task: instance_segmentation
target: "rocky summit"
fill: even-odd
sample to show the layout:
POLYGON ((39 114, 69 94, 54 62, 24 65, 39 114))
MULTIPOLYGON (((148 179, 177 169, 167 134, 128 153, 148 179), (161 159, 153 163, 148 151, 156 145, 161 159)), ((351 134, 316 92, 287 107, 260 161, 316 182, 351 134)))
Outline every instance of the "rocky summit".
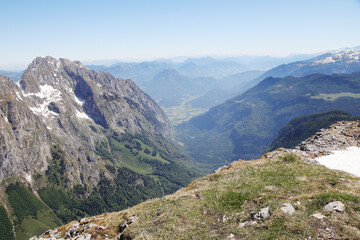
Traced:
POLYGON ((116 78, 109 74, 88 69, 79 62, 49 57, 38 57, 25 70, 19 82, 15 83, 10 79, 0 76, 0 183, 0 208, 6 209, 4 216, 0 214, 0 218, 9 216, 14 227, 16 239, 26 239, 47 229, 84 216, 98 214, 103 212, 123 209, 150 198, 157 197, 174 192, 187 184, 198 175, 183 164, 190 161, 172 146, 169 140, 170 127, 168 119, 156 102, 138 88, 133 81, 116 78), (36 228, 29 229, 27 221, 35 221, 36 228))
POLYGON ((93 71, 83 66, 78 62, 74 62, 64 59, 56 59, 49 57, 38 57, 32 62, 24 73, 17 86, 9 78, 1 77, 2 101, 1 112, 4 116, 0 121, 3 126, 2 130, 3 142, 1 168, 0 180, 12 176, 17 173, 29 179, 37 170, 47 169, 47 158, 51 158, 50 153, 50 144, 61 143, 63 150, 69 159, 74 159, 78 164, 67 171, 71 183, 80 181, 80 172, 88 176, 82 179, 93 178, 92 182, 98 182, 99 170, 93 166, 98 156, 88 151, 95 150, 96 144, 104 139, 103 131, 110 129, 119 133, 127 132, 132 133, 145 131, 154 135, 167 135, 169 131, 169 123, 164 113, 151 98, 144 93, 130 80, 117 79, 106 73, 93 71), (23 164, 18 160, 23 158, 23 164))
POLYGON ((328 129, 324 129, 299 145, 297 149, 278 149, 264 155, 259 160, 249 161, 237 161, 212 174, 197 180, 174 194, 157 199, 150 200, 136 206, 120 212, 107 213, 96 217, 86 218, 68 224, 54 230, 49 230, 39 237, 33 237, 32 240, 47 239, 360 239, 359 223, 360 183, 359 178, 344 172, 331 170, 316 163, 316 156, 330 154, 330 150, 344 149, 348 146, 359 146, 360 122, 340 122, 333 125, 328 129))

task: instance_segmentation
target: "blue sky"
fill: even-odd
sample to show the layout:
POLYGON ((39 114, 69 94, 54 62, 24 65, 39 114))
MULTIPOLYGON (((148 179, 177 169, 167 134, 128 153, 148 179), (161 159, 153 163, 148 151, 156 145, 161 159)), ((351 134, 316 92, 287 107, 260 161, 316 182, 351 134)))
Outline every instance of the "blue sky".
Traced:
POLYGON ((259 55, 283 56, 294 53, 313 53, 345 47, 360 46, 360 0, 354 0, 165 0, 30 0, 0 0, 0 69, 12 70, 24 68, 37 56, 49 55, 58 58, 62 57, 82 61, 113 59, 128 61, 136 61, 179 56, 197 56, 216 55, 220 56, 259 55))

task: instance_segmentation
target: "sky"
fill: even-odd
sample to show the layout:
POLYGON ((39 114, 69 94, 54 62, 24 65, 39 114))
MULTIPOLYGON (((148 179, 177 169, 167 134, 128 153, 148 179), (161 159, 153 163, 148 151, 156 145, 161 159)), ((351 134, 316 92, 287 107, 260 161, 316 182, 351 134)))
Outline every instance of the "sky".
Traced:
POLYGON ((346 47, 360 46, 360 0, 159 0, 14 0, 0 0, 0 70, 23 70, 36 56, 49 56, 67 58, 73 60, 87 61, 113 59, 124 61, 138 61, 181 56, 228 56, 251 55, 285 56, 291 54, 314 53, 346 47))

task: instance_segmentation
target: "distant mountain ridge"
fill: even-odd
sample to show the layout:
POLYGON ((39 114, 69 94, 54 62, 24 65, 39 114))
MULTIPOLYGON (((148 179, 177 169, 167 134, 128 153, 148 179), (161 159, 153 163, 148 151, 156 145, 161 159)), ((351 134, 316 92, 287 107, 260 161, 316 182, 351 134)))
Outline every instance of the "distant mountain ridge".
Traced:
POLYGON ((268 77, 280 77, 293 76, 300 77, 316 73, 324 74, 341 73, 351 73, 355 71, 359 71, 360 67, 360 49, 355 49, 348 50, 340 50, 333 53, 326 53, 304 61, 300 61, 281 65, 270 70, 261 75, 258 79, 262 80, 268 77))
POLYGON ((21 76, 23 73, 23 71, 8 71, 0 70, 0 74, 3 76, 4 76, 8 77, 12 79, 16 82, 20 80, 21 76))
POLYGON ((250 159, 258 157, 276 135, 280 128, 297 116, 337 109, 345 111, 353 115, 360 115, 359 107, 360 101, 360 73, 338 74, 330 75, 314 74, 303 77, 267 78, 254 87, 244 93, 225 102, 211 109, 202 116, 192 118, 189 122, 177 126, 178 140, 184 143, 186 148, 194 159, 203 163, 218 166, 236 159, 250 159))

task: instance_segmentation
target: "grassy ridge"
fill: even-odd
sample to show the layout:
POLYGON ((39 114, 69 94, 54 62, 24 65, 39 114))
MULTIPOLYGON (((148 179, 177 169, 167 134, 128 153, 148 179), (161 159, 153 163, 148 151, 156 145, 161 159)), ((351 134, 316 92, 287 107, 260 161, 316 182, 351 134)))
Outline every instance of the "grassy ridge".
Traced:
POLYGON ((232 234, 238 239, 307 239, 328 238, 339 239, 360 239, 359 225, 360 217, 360 211, 359 178, 354 178, 344 173, 330 170, 323 166, 307 164, 294 155, 284 154, 274 158, 248 162, 234 162, 229 169, 205 177, 190 184, 187 188, 165 198, 149 201, 126 211, 109 216, 108 226, 116 226, 116 220, 121 218, 122 214, 137 215, 141 220, 137 221, 125 232, 125 236, 132 238, 146 234, 146 238, 159 239, 225 239, 232 234), (341 201, 346 207, 345 212, 336 214, 327 213, 322 210, 323 206, 332 201, 341 201), (254 221, 253 214, 265 207, 270 207, 270 217, 265 220, 258 220, 256 224, 239 227, 239 223, 254 221), (294 205, 295 211, 293 215, 285 214, 280 209, 285 202, 294 205), (327 218, 323 221, 310 216, 315 213, 323 213, 327 218))

